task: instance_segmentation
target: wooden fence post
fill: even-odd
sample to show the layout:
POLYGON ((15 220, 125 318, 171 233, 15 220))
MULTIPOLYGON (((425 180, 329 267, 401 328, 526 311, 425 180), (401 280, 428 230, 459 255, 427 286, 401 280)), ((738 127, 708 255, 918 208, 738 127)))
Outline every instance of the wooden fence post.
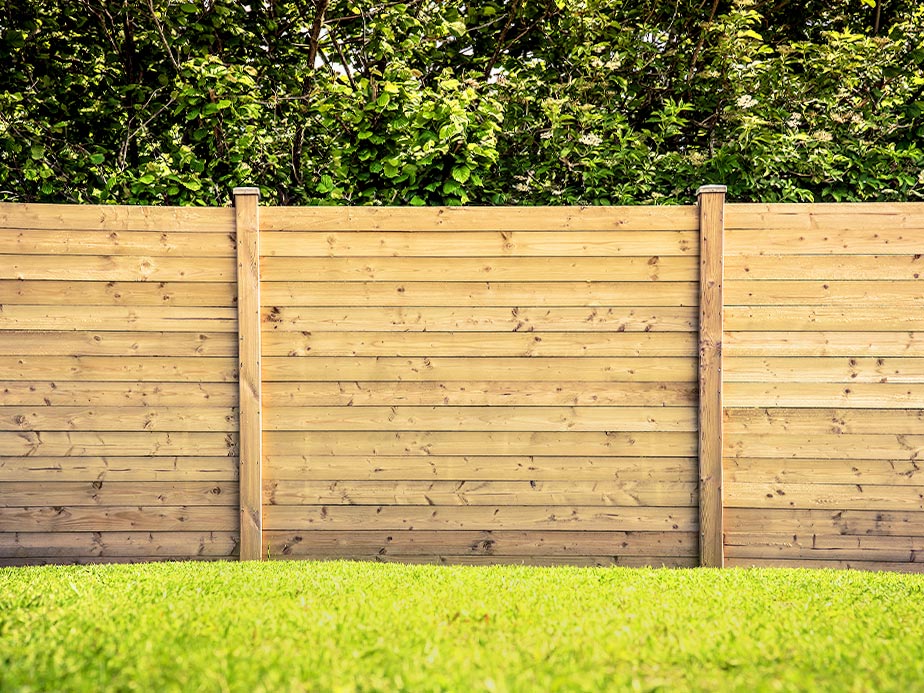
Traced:
POLYGON ((726 185, 706 185, 699 188, 697 194, 700 230, 700 310, 699 333, 699 498, 700 564, 707 567, 724 567, 723 433, 722 358, 723 324, 724 212, 726 185))
POLYGON ((262 545, 263 512, 262 507, 262 435, 260 278, 259 255, 259 189, 254 187, 238 187, 233 190, 236 223, 239 361, 240 507, 240 560, 262 560, 262 545))

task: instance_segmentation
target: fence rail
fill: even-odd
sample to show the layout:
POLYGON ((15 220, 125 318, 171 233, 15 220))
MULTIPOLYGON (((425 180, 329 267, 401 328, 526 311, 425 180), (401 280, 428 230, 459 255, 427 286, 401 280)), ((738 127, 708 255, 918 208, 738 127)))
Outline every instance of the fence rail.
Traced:
POLYGON ((374 560, 601 565, 800 565, 918 571, 924 540, 924 336, 924 204, 727 205, 722 186, 703 186, 696 206, 615 208, 282 208, 259 206, 256 188, 235 189, 235 209, 0 204, 0 564, 178 559, 350 558, 374 560))

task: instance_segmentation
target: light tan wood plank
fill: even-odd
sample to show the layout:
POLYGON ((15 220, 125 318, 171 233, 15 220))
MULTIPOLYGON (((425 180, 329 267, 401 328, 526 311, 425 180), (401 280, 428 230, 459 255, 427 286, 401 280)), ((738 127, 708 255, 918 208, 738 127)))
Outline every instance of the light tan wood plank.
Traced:
POLYGON ((0 356, 0 375, 9 379, 32 380, 47 378, 57 381, 70 381, 93 382, 97 381, 120 382, 128 381, 147 382, 167 381, 174 382, 235 382, 237 378, 236 362, 228 358, 196 357, 98 356, 0 356))
POLYGON ((697 254, 697 233, 690 231, 667 231, 525 232, 505 230, 452 233, 420 231, 414 233, 377 231, 373 232, 280 232, 264 231, 261 235, 261 253, 267 257, 544 257, 682 256, 697 254))
POLYGON ((0 482, 0 507, 35 506, 104 506, 123 505, 146 506, 237 506, 239 498, 236 482, 214 482, 192 481, 167 482, 161 481, 142 482, 136 481, 127 482, 99 481, 88 482, 47 481, 43 482, 0 482))
POLYGON ((265 536, 268 554, 272 557, 332 558, 347 553, 363 553, 387 556, 391 555, 406 556, 434 554, 485 556, 505 555, 568 556, 617 554, 621 556, 655 555, 692 557, 697 554, 696 537, 694 533, 677 531, 647 532, 578 531, 433 531, 421 530, 392 532, 372 529, 363 531, 314 531, 302 532, 268 531, 265 536))
POLYGON ((5 456, 17 457, 28 456, 136 456, 140 455, 169 456, 194 454, 207 456, 218 455, 236 456, 238 452, 238 438, 236 433, 170 432, 151 432, 147 431, 123 432, 12 432, 0 431, 0 448, 5 456))
POLYGON ((49 229, 97 229, 111 231, 136 231, 234 232, 233 210, 229 208, 195 207, 33 204, 0 203, 0 228, 49 229))
POLYGON ((868 357, 848 358, 824 358, 730 357, 725 360, 725 381, 730 382, 764 382, 771 381, 821 383, 924 383, 924 359, 914 358, 872 358, 868 357))
POLYGON ((5 305, 0 316, 0 330, 77 331, 112 331, 123 332, 129 330, 141 332, 237 332, 236 308, 168 306, 150 307, 73 305, 5 305))
POLYGON ((888 357, 893 356, 924 357, 924 332, 800 332, 799 331, 745 332, 726 331, 724 345, 726 356, 865 356, 888 357))
POLYGON ((0 380, 0 405, 96 406, 153 407, 194 406, 198 405, 220 407, 236 406, 238 402, 237 386, 232 383, 159 383, 128 382, 122 383, 77 381, 73 382, 27 381, 0 380))
POLYGON ((727 484, 726 507, 781 509, 832 509, 855 510, 924 511, 924 486, 884 486, 853 484, 794 484, 735 482, 727 484))
POLYGON ((759 306, 822 305, 854 306, 864 304, 893 306, 902 305, 909 309, 924 305, 924 283, 916 281, 767 281, 740 280, 725 282, 725 305, 759 306))
MULTIPOLYGON (((669 508, 611 508, 576 506, 459 506, 447 507, 419 506, 271 506, 266 509, 265 528, 272 531, 279 530, 307 531, 312 529, 350 531, 371 529, 390 530, 414 529, 425 530, 546 530, 553 529, 622 531, 669 531, 690 532, 696 530, 696 509, 687 507, 669 508)), ((0 529, 3 516, 0 512, 0 529)))
POLYGON ((695 379, 696 361, 691 358, 608 357, 555 358, 539 357, 525 359, 517 357, 455 358, 393 358, 317 357, 313 358, 289 357, 265 357, 263 361, 263 378, 265 382, 280 381, 427 381, 431 382, 464 381, 471 379, 540 382, 568 379, 592 382, 687 382, 695 379))
POLYGON ((96 281, 210 282, 233 282, 235 275, 233 257, 210 258, 200 258, 193 262, 184 257, 87 256, 47 255, 18 255, 6 257, 0 264, 0 279, 29 280, 96 281))
MULTIPOLYGON (((600 480, 692 482, 698 478, 694 459, 678 457, 605 457, 583 456, 490 456, 482 455, 448 456, 334 456, 273 454, 265 457, 264 464, 265 478, 271 481, 294 480, 405 480, 422 479, 445 480, 531 480, 586 481, 600 480)), ((3 478, 3 458, 0 458, 0 478, 3 478)))
MULTIPOLYGON (((695 506, 697 497, 697 483, 690 482, 574 481, 336 481, 264 481, 263 500, 265 505, 384 505, 481 506, 485 505, 526 506, 596 505, 610 507, 678 507, 695 506)), ((19 499, 13 487, 12 499, 19 499)))
POLYGON ((91 532, 114 531, 142 531, 146 532, 177 531, 215 531, 236 532, 238 528, 238 509, 234 506, 197 506, 135 507, 122 506, 100 507, 77 506, 73 507, 53 507, 36 506, 17 508, 0 508, 0 532, 62 532, 85 531, 91 532))
POLYGON ((232 257, 234 253, 234 233, 206 233, 162 232, 87 230, 0 229, 0 255, 61 255, 106 256, 179 257, 185 258, 202 257, 232 257))
POLYGON ((851 256, 848 261, 838 256, 731 255, 726 258, 726 278, 732 280, 870 280, 901 281, 920 280, 924 271, 924 258, 921 254, 905 255, 881 255, 851 256))
POLYGON ((308 277, 315 281, 387 281, 410 282, 414 281, 461 282, 484 281, 501 282, 542 280, 546 282, 601 281, 696 281, 698 277, 698 259, 694 257, 651 255, 653 256, 609 258, 602 262, 599 258, 453 258, 450 263, 443 258, 313 258, 266 257, 261 259, 261 277, 264 282, 300 281, 308 277))
POLYGON ((583 333, 577 338, 571 333, 523 333, 503 332, 499 333, 351 332, 324 332, 308 333, 275 331, 270 329, 263 332, 263 352, 265 356, 392 356, 462 357, 467 356, 487 357, 618 356, 672 357, 683 356, 690 357, 696 355, 696 340, 693 333, 668 332, 583 333))
POLYGON ((504 207, 387 207, 355 206, 345 207, 320 206, 316 207, 262 207, 261 229, 265 231, 298 230, 373 231, 400 232, 439 231, 478 231, 495 228, 511 231, 682 230, 693 231, 697 229, 695 206, 669 206, 655 207, 633 206, 504 207))
POLYGON ((775 458, 727 458, 725 462, 725 475, 730 482, 793 484, 813 484, 817 485, 844 483, 859 485, 908 486, 924 486, 924 469, 916 461, 908 460, 817 459, 791 460, 775 458))
POLYGON ((551 282, 545 281, 519 282, 330 282, 263 282, 262 289, 264 304, 273 306, 499 306, 695 306, 697 302, 697 284, 693 282, 551 282))
POLYGON ((829 408, 811 409, 775 408, 769 409, 739 408, 727 408, 725 414, 726 428, 732 435, 745 436, 752 434, 780 433, 805 434, 833 433, 838 434, 913 434, 924 430, 924 409, 896 409, 890 410, 868 409, 837 409, 829 408))
MULTIPOLYGON (((541 556, 504 556, 494 555, 488 556, 420 555, 383 556, 351 553, 338 556, 335 560, 365 561, 379 563, 482 566, 513 565, 543 567, 571 566, 576 567, 621 567, 690 568, 698 565, 694 557, 650 556, 541 556)), ((289 556, 283 555, 272 558, 287 560, 289 556)))
POLYGON ((190 332, 184 333, 148 332, 64 331, 0 331, 0 356, 117 356, 226 357, 235 358, 237 354, 237 335, 233 333, 212 333, 190 332))
MULTIPOLYGON (((500 407, 271 407, 264 413, 264 430, 365 430, 528 431, 693 431, 697 429, 697 413, 694 407, 500 407)), ((9 418, 9 425, 15 425, 12 417, 6 417, 0 407, 0 427, 9 418)))
POLYGON ((924 206, 920 203, 774 203, 769 204, 735 203, 726 205, 728 229, 776 229, 813 231, 826 230, 915 229, 924 228, 924 206))
MULTIPOLYGON (((801 255, 812 256, 823 255, 846 256, 876 254, 904 255, 924 252, 922 237, 924 230, 924 214, 914 219, 915 226, 894 226, 890 224, 892 217, 881 215, 886 218, 872 218, 862 227, 850 226, 830 220, 816 228, 805 229, 776 228, 770 220, 769 225, 758 229, 734 229, 728 233, 727 255, 801 255)), ((912 217, 905 216, 906 225, 912 217)))
POLYGON ((236 431, 238 427, 238 413, 236 408, 208 407, 168 408, 133 407, 50 407, 46 405, 34 406, 21 405, 17 406, 0 406, 0 430, 11 431, 122 431, 142 430, 147 431, 236 431))
POLYGON ((816 383, 797 382, 793 383, 726 383, 726 402, 728 407, 820 407, 902 409, 920 406, 924 400, 924 385, 919 384, 883 383, 816 383))
POLYGON ((919 308, 901 304, 876 304, 860 303, 852 307, 832 306, 730 306, 725 309, 726 328, 731 331, 779 331, 784 330, 794 332, 852 331, 912 332, 924 329, 924 312, 919 308))
POLYGON ((202 481, 217 482, 236 481, 238 477, 238 461, 236 457, 223 456, 209 457, 196 456, 132 457, 118 456, 98 457, 50 457, 40 456, 18 457, 0 457, 0 482, 11 481, 46 482, 69 481, 170 482, 177 481, 202 481))
MULTIPOLYGON (((183 555, 232 558, 237 555, 238 535, 233 532, 177 532, 30 532, 0 533, 0 557, 9 558, 45 557, 49 558, 82 557, 139 557, 183 555)), ((676 542, 664 541, 665 548, 672 548, 676 542)))
POLYGON ((164 306, 205 306, 230 307, 236 304, 236 291, 233 283, 177 282, 140 282, 59 281, 13 280, 0 280, 0 304, 9 305, 19 304, 34 305, 68 305, 76 295, 83 304, 102 305, 164 306))
POLYGON ((772 533, 834 535, 905 536, 924 536, 924 512, 867 510, 777 510, 730 508, 727 512, 727 531, 734 533, 772 533))
POLYGON ((525 406, 641 406, 649 405, 682 406, 695 401, 695 383, 677 383, 597 382, 590 386, 587 382, 575 381, 534 382, 527 381, 397 382, 342 381, 337 383, 323 382, 265 382, 262 389, 268 406, 391 406, 408 405, 493 406, 502 405, 525 406))
POLYGON ((697 330, 697 310, 689 307, 609 308, 450 308, 442 307, 420 308, 379 308, 357 307, 344 308, 266 307, 263 311, 264 330, 349 332, 364 331, 389 332, 413 331, 460 332, 644 332, 652 331, 687 332, 697 330))
POLYGON ((726 457, 832 458, 861 459, 915 460, 924 456, 924 435, 896 435, 892 434, 872 435, 821 434, 805 435, 788 433, 776 434, 753 434, 742 436, 731 435, 726 439, 725 452, 726 457))
POLYGON ((586 432, 389 432, 370 431, 346 433, 334 431, 292 432, 286 431, 269 431, 264 434, 264 449, 269 457, 277 454, 324 455, 452 455, 469 454, 474 451, 487 455, 565 455, 572 454, 625 456, 690 457, 696 452, 696 434, 691 432, 646 432, 628 433, 586 432))

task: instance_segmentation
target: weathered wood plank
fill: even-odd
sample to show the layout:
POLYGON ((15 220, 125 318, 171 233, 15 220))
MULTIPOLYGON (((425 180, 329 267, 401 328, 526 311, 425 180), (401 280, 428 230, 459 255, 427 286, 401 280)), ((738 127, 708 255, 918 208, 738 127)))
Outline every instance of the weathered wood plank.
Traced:
POLYGON ((475 451, 487 455, 566 455, 578 451, 586 455, 689 457, 696 454, 696 434, 692 432, 635 432, 631 433, 603 432, 388 432, 373 431, 355 432, 348 435, 338 431, 317 431, 307 432, 269 431, 264 434, 264 448, 268 456, 279 454, 315 455, 464 455, 475 451))
POLYGON ((95 305, 170 306, 202 306, 229 307, 235 305, 237 299, 235 285, 229 282, 197 282, 54 281, 20 280, 5 279, 0 281, 0 304, 53 305, 69 304, 76 295, 83 304, 95 305))
POLYGON ((825 569, 880 571, 914 573, 924 572, 924 564, 920 563, 900 562, 845 560, 835 560, 831 559, 815 560, 804 558, 793 559, 783 558, 746 558, 729 556, 727 563, 729 567, 782 568, 825 569))
POLYGON ((48 379, 57 381, 100 382, 156 382, 160 381, 210 383, 234 382, 238 379, 234 359, 223 357, 78 356, 0 356, 0 373, 4 378, 31 381, 41 379, 48 379))
POLYGON ((851 332, 799 332, 795 331, 747 332, 726 331, 724 344, 726 356, 843 356, 852 357, 865 356, 888 357, 893 356, 924 357, 924 332, 860 332, 851 328, 851 332))
POLYGON ((238 477, 238 459, 226 455, 213 457, 195 456, 128 457, 124 456, 56 457, 37 456, 19 457, 0 456, 0 481, 54 482, 59 481, 108 481, 141 482, 206 481, 213 482, 236 481, 238 477))
POLYGON ((233 359, 237 354, 237 337, 235 333, 173 332, 144 332, 70 331, 0 331, 0 355, 7 356, 114 356, 229 357, 233 359))
POLYGON ((924 468, 915 460, 816 459, 792 460, 773 458, 726 458, 725 463, 725 473, 729 482, 738 482, 792 484, 810 484, 819 485, 843 483, 859 485, 904 486, 924 486, 924 468))
POLYGON ((200 258, 194 263, 183 257, 87 256, 47 255, 19 255, 6 257, 0 264, 0 280, 48 280, 105 282, 136 281, 169 282, 193 282, 223 283, 235 281, 234 257, 200 258))
POLYGON ((236 456, 238 452, 238 437, 236 433, 166 432, 137 431, 131 432, 14 432, 0 431, 0 448, 5 456, 15 457, 32 456, 137 456, 141 455, 162 456, 187 455, 191 453, 206 456, 219 455, 236 456))
MULTIPOLYGON (((85 565, 108 564, 134 564, 158 562, 196 561, 203 562, 227 561, 230 557, 220 556, 198 556, 186 554, 178 555, 134 556, 127 557, 121 556, 99 556, 63 557, 59 556, 45 557, 34 556, 30 557, 18 557, 8 558, 0 557, 0 567, 11 567, 57 565, 85 565)), ((686 559, 679 558, 675 560, 681 561, 686 559)), ((631 560, 632 556, 626 559, 631 560)))
MULTIPOLYGON (((265 457, 264 464, 265 478, 270 481, 299 480, 410 480, 414 479, 461 480, 531 481, 535 480, 582 481, 600 480, 693 482, 697 477, 695 459, 678 457, 625 457, 565 456, 493 456, 481 455, 447 456, 334 456, 273 454, 265 457)), ((4 478, 2 465, 4 458, 0 458, 0 479, 4 478)))
MULTIPOLYGON (((693 482, 577 481, 430 481, 353 481, 276 480, 263 482, 263 502, 267 506, 281 505, 382 505, 481 506, 485 505, 524 506, 598 505, 608 507, 692 507, 696 505, 697 484, 693 482)), ((19 498, 13 489, 13 499, 19 498)))
POLYGON ((237 386, 232 383, 145 383, 136 381, 120 383, 74 381, 53 382, 45 380, 21 381, 0 380, 0 405, 88 406, 163 407, 200 405, 204 406, 227 407, 237 406, 238 401, 237 386))
POLYGON ((151 307, 72 305, 15 305, 4 305, 0 318, 0 331, 12 330, 55 331, 112 331, 123 332, 129 330, 141 332, 237 332, 237 310, 231 307, 202 307, 168 306, 151 307))
POLYGON ((452 308, 442 307, 420 308, 377 308, 361 307, 339 308, 282 307, 268 306, 263 309, 264 328, 283 331, 386 332, 414 331, 461 332, 640 332, 659 331, 688 332, 697 330, 697 309, 688 307, 659 307, 637 308, 616 307, 552 308, 452 308))
POLYGON ((291 357, 267 357, 263 359, 263 378, 265 382, 280 381, 426 381, 431 382, 464 381, 472 379, 538 382, 557 381, 567 379, 594 382, 686 382, 695 379, 696 361, 692 358, 666 357, 619 357, 599 358, 595 357, 563 358, 537 357, 526 359, 515 357, 452 358, 320 357, 311 358, 291 357))
MULTIPOLYGON (((0 558, 44 557, 49 558, 184 556, 233 557, 237 555, 239 539, 235 532, 212 531, 208 532, 122 532, 108 531, 102 532, 31 532, 0 533, 0 558)), ((680 542, 665 540, 665 550, 672 548, 680 542)))
POLYGON ((725 414, 727 429, 737 435, 745 436, 752 434, 777 433, 812 434, 826 433, 841 434, 913 434, 924 430, 924 409, 894 409, 890 410, 870 409, 802 408, 772 408, 768 409, 748 408, 727 408, 725 414))
POLYGON ((62 532, 85 531, 91 532, 114 531, 138 531, 151 532, 174 531, 215 531, 236 532, 238 527, 238 510, 236 506, 168 506, 148 507, 122 506, 100 507, 74 506, 62 507, 33 506, 16 508, 0 508, 0 532, 62 532))
MULTIPOLYGON (((533 431, 693 431, 697 429, 697 413, 694 407, 445 407, 290 407, 270 407, 264 414, 264 430, 358 430, 533 431)), ((0 407, 0 427, 8 420, 0 407)), ((15 425, 11 417, 9 425, 15 425)))
POLYGON ((727 512, 727 531, 734 533, 768 533, 838 535, 900 536, 924 536, 924 512, 869 510, 778 510, 731 508, 727 512))
POLYGON ((727 551, 730 557, 747 558, 773 558, 821 560, 877 561, 920 563, 924 558, 924 537, 845 536, 841 535, 806 535, 730 533, 726 537, 727 551))
POLYGON ((103 230, 75 230, 7 229, 0 228, 0 255, 127 256, 192 258, 197 257, 234 257, 234 232, 214 233, 191 233, 170 231, 156 232, 131 231, 123 232, 103 230))
POLYGON ((520 306, 694 306, 697 302, 697 284, 693 282, 553 282, 543 281, 521 282, 342 282, 293 281, 289 282, 264 282, 262 288, 264 304, 275 306, 390 306, 402 307, 475 306, 497 307, 520 306))
POLYGON ((896 434, 866 435, 822 434, 804 435, 787 433, 777 434, 764 434, 752 433, 745 436, 730 436, 726 439, 725 456, 732 457, 827 458, 862 459, 916 460, 924 456, 924 435, 906 435, 896 434))
POLYGON ((228 208, 198 207, 31 204, 0 203, 0 228, 41 229, 52 229, 132 231, 234 232, 234 211, 228 208))
POLYGON ((0 431, 172 431, 236 431, 238 427, 238 413, 236 408, 222 407, 186 407, 164 408, 142 407, 61 407, 15 405, 0 407, 0 431))
MULTIPOLYGON (((364 561, 381 563, 482 566, 513 565, 544 567, 572 566, 577 567, 621 567, 690 568, 697 565, 697 559, 692 557, 662 556, 625 556, 617 555, 595 556, 506 556, 496 555, 486 556, 424 555, 376 555, 351 553, 336 556, 336 560, 364 561)), ((272 557, 274 558, 289 559, 286 555, 272 557)))
POLYGON ((678 230, 695 231, 697 227, 696 208, 692 206, 672 206, 652 207, 626 206, 508 207, 504 208, 488 207, 328 207, 263 207, 261 224, 264 231, 300 230, 372 231, 391 232, 445 231, 449 232, 474 231, 495 228, 511 231, 596 231, 678 230))
MULTIPOLYGON (((612 356, 673 357, 682 356, 691 357, 696 354, 696 336, 692 333, 668 332, 582 333, 578 336, 572 333, 536 333, 502 332, 498 333, 362 332, 286 332, 269 329, 263 332, 263 352, 265 356, 314 356, 399 357, 403 356, 434 357, 559 357, 612 356)), ((924 356, 924 335, 922 335, 922 352, 924 356)), ((0 334, 0 350, 3 343, 3 334, 0 334)))
POLYGON ((54 480, 39 482, 0 482, 0 507, 35 506, 128 506, 237 506, 239 500, 236 482, 192 481, 167 482, 163 481, 104 481, 75 482, 54 480))
POLYGON ((924 385, 895 383, 835 383, 776 382, 772 383, 726 383, 726 402, 728 407, 814 407, 901 409, 921 406, 924 401, 924 385))
POLYGON ((809 484, 741 482, 734 482, 727 485, 726 506, 730 508, 804 509, 879 510, 896 511, 924 511, 924 486, 884 486, 853 484, 809 484))
POLYGON ((638 406, 652 405, 683 406, 695 400, 695 382, 691 379, 689 383, 596 382, 591 386, 582 381, 542 381, 389 382, 350 381, 332 382, 265 382, 263 388, 267 406, 393 406, 406 405, 495 406, 500 405, 531 406, 638 406))

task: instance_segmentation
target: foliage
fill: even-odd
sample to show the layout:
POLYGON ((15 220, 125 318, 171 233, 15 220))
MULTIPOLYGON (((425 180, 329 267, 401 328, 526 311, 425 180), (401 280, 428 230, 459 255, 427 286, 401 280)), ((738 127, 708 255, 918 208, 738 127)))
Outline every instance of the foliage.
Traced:
POLYGON ((7 59, 0 75, 0 199, 27 201, 224 204, 233 185, 260 184, 268 201, 283 204, 595 204, 689 202, 700 183, 725 182, 736 200, 924 200, 924 3, 918 0, 811 0, 801 3, 760 0, 684 0, 638 4, 621 0, 486 0, 410 0, 388 3, 365 0, 267 0, 249 5, 228 0, 116 2, 112 0, 10 0, 0 10, 0 53, 7 59))

